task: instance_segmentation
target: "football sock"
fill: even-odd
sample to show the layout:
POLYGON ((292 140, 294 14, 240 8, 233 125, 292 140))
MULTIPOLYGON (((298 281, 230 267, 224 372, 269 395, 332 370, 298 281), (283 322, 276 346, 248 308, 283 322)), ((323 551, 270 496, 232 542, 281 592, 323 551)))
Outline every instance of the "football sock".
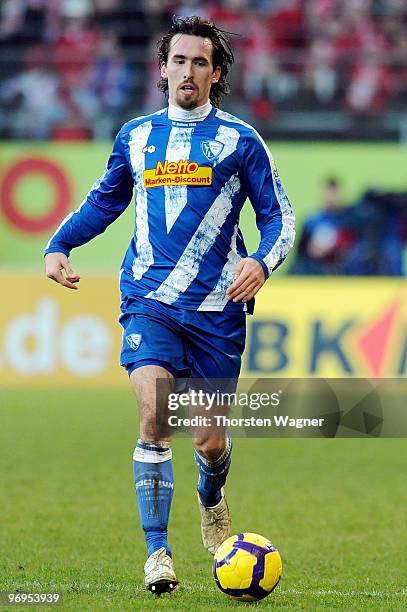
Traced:
POLYGON ((174 484, 172 461, 172 450, 167 442, 148 443, 138 440, 133 456, 133 468, 136 492, 141 524, 145 534, 148 556, 163 546, 171 557, 171 551, 167 540, 168 534, 168 524, 174 484))
POLYGON ((201 502, 205 507, 211 507, 217 505, 221 499, 221 489, 225 484, 231 461, 232 444, 230 436, 227 434, 226 443, 226 447, 223 453, 216 461, 212 462, 208 461, 204 458, 195 450, 194 455, 198 468, 199 476, 197 488, 201 502))

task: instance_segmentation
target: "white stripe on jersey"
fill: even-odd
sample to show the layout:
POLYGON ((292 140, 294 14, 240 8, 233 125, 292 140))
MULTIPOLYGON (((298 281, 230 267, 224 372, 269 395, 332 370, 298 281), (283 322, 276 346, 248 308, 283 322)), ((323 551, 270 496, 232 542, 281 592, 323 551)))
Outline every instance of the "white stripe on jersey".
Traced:
POLYGON ((279 237, 270 251, 263 259, 270 272, 270 274, 280 260, 285 257, 294 244, 295 234, 295 216, 280 179, 273 166, 273 159, 271 153, 262 137, 254 130, 265 150, 268 156, 272 175, 275 193, 282 213, 282 228, 279 237))
POLYGON ((232 201, 234 196, 240 189, 241 184, 237 174, 230 177, 211 206, 192 237, 174 268, 157 290, 149 293, 146 297, 158 300, 168 304, 174 303, 187 289, 197 276, 202 259, 212 246, 220 232, 225 221, 232 208, 232 201))
MULTIPOLYGON (((230 250, 227 257, 227 261, 224 266, 218 281, 214 288, 206 297, 197 310, 201 311, 208 310, 214 310, 223 311, 228 301, 226 296, 226 292, 230 285, 233 283, 235 270, 237 265, 241 259, 237 252, 236 242, 238 230, 238 224, 236 224, 231 240, 230 246, 230 250)), ((247 304, 244 304, 244 310, 247 310, 247 304)))
POLYGON ((145 155, 142 150, 146 146, 152 127, 152 122, 148 121, 133 129, 130 134, 129 147, 131 164, 134 172, 134 179, 137 186, 135 200, 136 220, 135 218, 136 250, 137 254, 133 261, 132 269, 134 280, 139 280, 147 270, 154 262, 152 246, 149 239, 148 211, 147 202, 147 191, 144 186, 143 173, 145 166, 145 155))
POLYGON ((224 147, 220 154, 218 158, 214 159, 213 166, 214 167, 223 161, 227 157, 233 153, 237 148, 238 141, 240 137, 239 133, 236 129, 227 127, 222 125, 219 128, 215 137, 215 140, 223 143, 224 147))
POLYGON ((219 109, 217 109, 215 114, 217 118, 233 123, 236 123, 244 126, 248 128, 253 131, 255 130, 249 124, 242 120, 226 112, 219 109))
MULTIPOLYGON (((169 162, 178 162, 181 160, 189 160, 191 148, 191 141, 194 128, 186 128, 172 127, 167 145, 166 158, 169 162)), ((168 233, 187 203, 187 185, 183 186, 165 186, 165 208, 167 232, 168 233)))

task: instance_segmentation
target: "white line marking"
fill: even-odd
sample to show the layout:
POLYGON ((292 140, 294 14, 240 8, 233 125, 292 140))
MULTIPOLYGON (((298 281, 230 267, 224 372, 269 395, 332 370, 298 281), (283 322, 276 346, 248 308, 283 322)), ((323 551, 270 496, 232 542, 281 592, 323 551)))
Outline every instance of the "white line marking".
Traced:
MULTIPOLYGON (((145 588, 140 584, 129 583, 97 582, 81 582, 73 580, 69 583, 33 581, 24 581, 22 588, 40 589, 51 590, 55 589, 64 592, 71 592, 72 588, 92 592, 99 591, 122 592, 132 591, 133 592, 145 592, 145 588)), ((391 597, 407 597, 407 588, 403 588, 398 591, 358 591, 354 590, 350 591, 342 591, 334 589, 302 590, 304 589, 289 588, 283 589, 278 586, 274 594, 289 595, 324 597, 327 596, 384 598, 391 597)), ((192 584, 187 581, 181 584, 182 591, 191 593, 202 592, 209 593, 216 588, 214 584, 212 589, 206 584, 192 584)))
POLYGON ((400 591, 387 592, 379 591, 340 591, 333 589, 307 590, 303 590, 292 588, 287 589, 278 589, 278 592, 285 594, 291 594, 303 596, 307 595, 318 596, 325 596, 354 597, 359 596, 372 597, 398 597, 407 595, 407 590, 403 589, 400 591))

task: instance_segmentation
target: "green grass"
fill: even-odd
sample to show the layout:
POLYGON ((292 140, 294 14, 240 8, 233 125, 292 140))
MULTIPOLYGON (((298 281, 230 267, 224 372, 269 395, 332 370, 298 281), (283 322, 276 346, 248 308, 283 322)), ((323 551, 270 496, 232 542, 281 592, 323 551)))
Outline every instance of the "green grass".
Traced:
MULTIPOLYGON (((178 439, 173 443, 176 481, 170 536, 180 587, 172 594, 157 599, 141 588, 145 548, 139 528, 132 483, 131 454, 137 434, 137 415, 130 392, 61 391, 57 392, 0 391, 0 473, 1 477, 0 590, 63 591, 67 610, 229 610, 247 605, 230 600, 217 589, 211 575, 211 559, 201 546, 195 492, 196 473, 189 439, 178 439)), ((233 531, 255 531, 271 538, 283 557, 283 579, 274 593, 253 608, 309 610, 406 610, 406 584, 407 569, 405 508, 407 444, 402 439, 284 439, 252 440, 236 439, 227 492, 233 520, 233 531)))

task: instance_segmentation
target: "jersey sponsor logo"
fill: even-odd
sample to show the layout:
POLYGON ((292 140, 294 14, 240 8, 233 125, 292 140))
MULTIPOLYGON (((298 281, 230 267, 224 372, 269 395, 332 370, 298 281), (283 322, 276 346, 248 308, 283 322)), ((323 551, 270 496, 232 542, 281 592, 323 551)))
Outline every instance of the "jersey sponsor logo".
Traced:
POLYGON ((135 351, 138 349, 141 343, 142 335, 140 334, 131 334, 127 336, 126 335, 126 340, 130 347, 135 351))
POLYGON ((158 161, 156 167, 152 169, 144 170, 144 187, 147 188, 171 185, 203 186, 212 184, 212 168, 204 166, 200 166, 196 161, 182 160, 178 162, 170 162, 166 159, 164 162, 158 161))
POLYGON ((215 140, 211 140, 209 141, 205 141, 201 143, 201 148, 202 152, 209 161, 212 162, 216 160, 224 149, 224 145, 222 142, 215 140))

